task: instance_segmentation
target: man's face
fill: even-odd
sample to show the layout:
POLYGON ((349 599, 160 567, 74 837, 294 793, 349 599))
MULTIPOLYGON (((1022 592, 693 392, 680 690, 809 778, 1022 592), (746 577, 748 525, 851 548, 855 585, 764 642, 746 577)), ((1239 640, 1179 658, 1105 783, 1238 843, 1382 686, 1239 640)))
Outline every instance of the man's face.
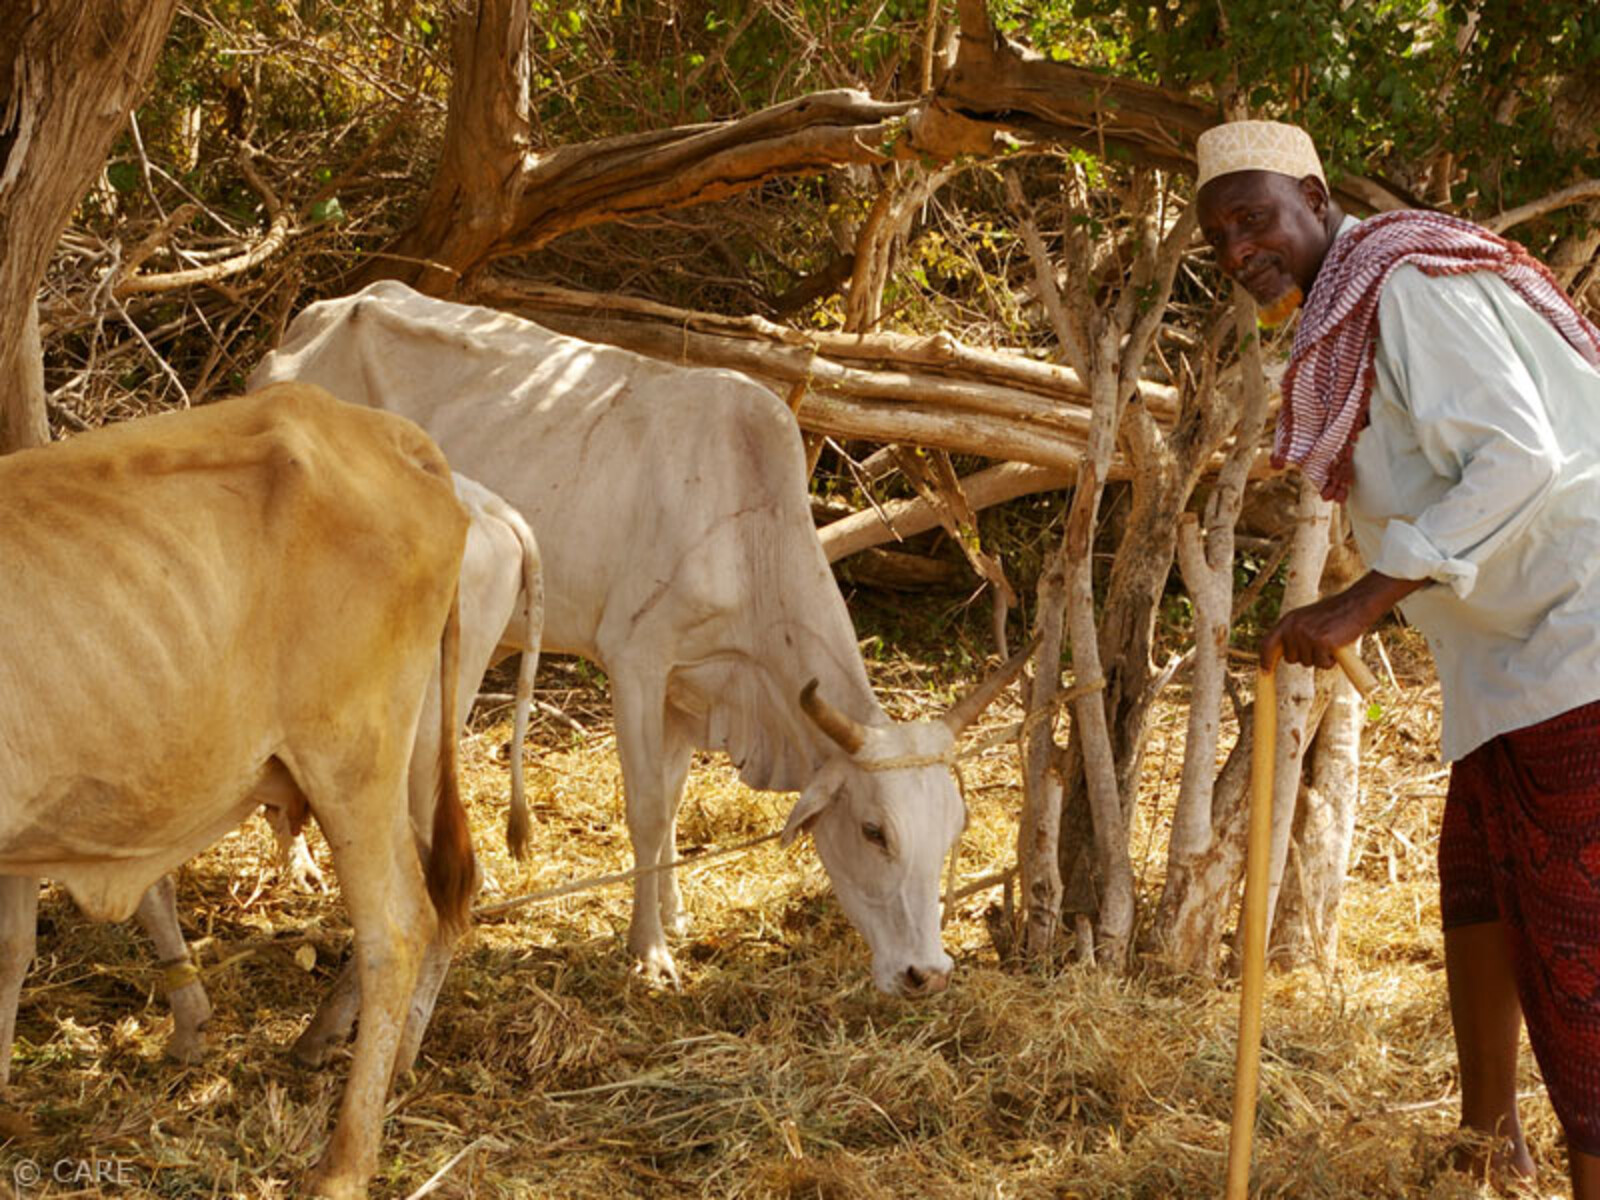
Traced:
POLYGON ((1264 306, 1271 306, 1296 292, 1308 293, 1332 239, 1327 227, 1328 198, 1319 180, 1312 176, 1300 181, 1269 171, 1241 171, 1211 179, 1198 194, 1200 230, 1217 252, 1219 266, 1264 306))

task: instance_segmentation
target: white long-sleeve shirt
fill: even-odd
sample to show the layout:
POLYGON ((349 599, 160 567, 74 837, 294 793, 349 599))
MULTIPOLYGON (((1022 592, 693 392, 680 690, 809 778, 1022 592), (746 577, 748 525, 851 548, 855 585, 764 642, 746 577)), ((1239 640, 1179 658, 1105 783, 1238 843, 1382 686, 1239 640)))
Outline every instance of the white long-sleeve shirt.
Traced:
POLYGON ((1360 551, 1370 568, 1396 578, 1434 580, 1400 603, 1406 618, 1426 635, 1435 658, 1443 696, 1442 754, 1456 760, 1497 734, 1533 724, 1600 698, 1600 377, 1548 322, 1492 271, 1431 278, 1413 265, 1394 270, 1381 293, 1370 423, 1356 442, 1347 508, 1360 551))

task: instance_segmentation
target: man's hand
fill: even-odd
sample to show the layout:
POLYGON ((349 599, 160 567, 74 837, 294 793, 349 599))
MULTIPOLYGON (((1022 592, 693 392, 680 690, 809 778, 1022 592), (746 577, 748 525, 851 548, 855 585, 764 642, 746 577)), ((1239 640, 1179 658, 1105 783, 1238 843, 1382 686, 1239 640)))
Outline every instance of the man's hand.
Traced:
POLYGON ((1353 643, 1400 600, 1431 581, 1398 579, 1375 572, 1370 572, 1344 591, 1283 614, 1261 643, 1259 658, 1263 670, 1272 670, 1280 656, 1288 662, 1328 669, 1335 664, 1334 652, 1341 647, 1353 643))

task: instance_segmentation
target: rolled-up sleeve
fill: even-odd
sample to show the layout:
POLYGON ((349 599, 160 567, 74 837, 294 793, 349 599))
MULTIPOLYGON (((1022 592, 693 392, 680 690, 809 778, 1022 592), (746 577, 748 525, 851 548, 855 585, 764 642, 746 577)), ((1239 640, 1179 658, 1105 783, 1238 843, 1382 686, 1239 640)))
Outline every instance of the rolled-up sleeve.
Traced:
POLYGON ((1463 598, 1473 590, 1479 567, 1528 525, 1554 486, 1562 460, 1539 389, 1482 288, 1507 285, 1492 275, 1430 277, 1413 267, 1401 267, 1389 278, 1379 304, 1378 368, 1388 373, 1411 415, 1419 449, 1444 485, 1438 497, 1411 520, 1390 519, 1372 569, 1396 578, 1438 580, 1463 598))

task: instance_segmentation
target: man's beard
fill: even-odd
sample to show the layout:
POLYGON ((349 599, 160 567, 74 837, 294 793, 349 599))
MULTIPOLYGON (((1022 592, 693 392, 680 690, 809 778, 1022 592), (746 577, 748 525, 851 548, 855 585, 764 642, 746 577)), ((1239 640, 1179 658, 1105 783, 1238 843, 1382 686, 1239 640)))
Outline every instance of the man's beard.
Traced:
POLYGON ((1276 328, 1286 323, 1302 305, 1305 294, 1297 284, 1292 286, 1273 301, 1258 306, 1258 325, 1267 328, 1276 328))

